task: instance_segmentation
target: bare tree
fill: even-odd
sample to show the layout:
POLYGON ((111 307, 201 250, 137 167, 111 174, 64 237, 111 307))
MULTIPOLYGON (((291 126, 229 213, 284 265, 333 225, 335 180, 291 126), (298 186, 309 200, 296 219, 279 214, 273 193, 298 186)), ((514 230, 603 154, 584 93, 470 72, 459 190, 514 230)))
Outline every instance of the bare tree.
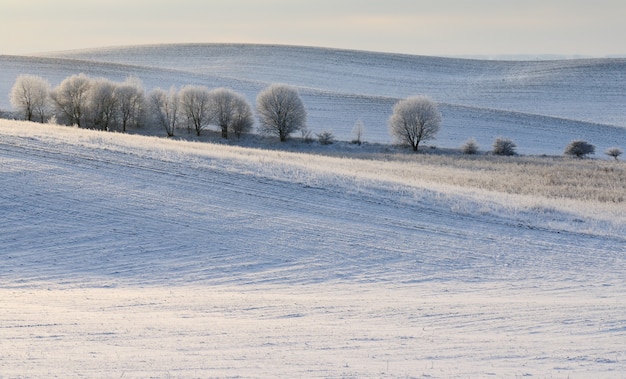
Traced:
POLYGON ((441 116, 436 104, 428 97, 419 95, 399 101, 393 108, 393 113, 389 120, 389 128, 390 132, 399 142, 410 145, 414 151, 418 151, 419 142, 435 138, 436 135, 440 128, 441 116))
POLYGON ((152 112, 156 120, 156 122, 164 128, 168 136, 173 136, 178 123, 179 114, 178 113, 180 101, 179 100, 179 95, 175 87, 171 87, 169 92, 159 88, 154 89, 150 94, 149 99, 152 112))
POLYGON ((620 148, 616 147, 612 147, 612 148, 607 149, 605 153, 607 155, 614 158, 616 160, 618 160, 618 157, 623 154, 623 152, 620 148))
POLYGON ((122 131, 126 132, 128 126, 133 126, 138 127, 141 121, 146 104, 145 93, 141 81, 133 77, 127 79, 116 87, 116 96, 118 103, 119 118, 122 126, 122 131))
POLYGON ((94 128, 102 130, 109 130, 114 124, 117 113, 117 109, 118 103, 116 93, 117 84, 105 78, 98 78, 91 81, 87 95, 87 99, 88 119, 90 123, 94 128))
POLYGON ((260 131, 265 134, 271 134, 279 136, 280 140, 284 142, 290 134, 306 127, 306 111, 298 92, 293 88, 286 85, 278 84, 273 84, 262 91, 257 97, 257 111, 259 115, 260 123, 260 131))
POLYGON ((189 125, 193 125, 197 135, 200 136, 202 130, 208 126, 212 120, 210 90, 204 86, 195 86, 189 85, 182 88, 180 92, 179 97, 181 111, 186 117, 189 125))
POLYGON ((82 126, 87 109, 88 99, 88 93, 91 82, 89 77, 82 73, 80 74, 71 76, 62 81, 51 93, 51 97, 57 110, 59 117, 65 119, 71 125, 82 126))
POLYGON ((564 151, 564 154, 574 156, 581 158, 587 155, 595 153, 595 146, 585 141, 581 140, 575 140, 570 142, 564 151))
POLYGON ((43 123, 45 120, 48 108, 48 100, 51 88, 49 82, 41 77, 30 75, 19 75, 12 88, 10 95, 10 100, 11 104, 14 108, 18 109, 24 119, 31 121, 35 119, 43 123))

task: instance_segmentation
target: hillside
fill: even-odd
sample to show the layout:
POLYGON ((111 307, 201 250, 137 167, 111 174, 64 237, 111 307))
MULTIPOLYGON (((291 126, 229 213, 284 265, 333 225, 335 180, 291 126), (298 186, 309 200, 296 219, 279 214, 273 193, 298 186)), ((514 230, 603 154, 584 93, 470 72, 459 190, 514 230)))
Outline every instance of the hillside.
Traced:
MULTIPOLYGON (((427 94, 440 103, 444 119, 442 131, 432 144, 444 147, 458 147, 470 137, 475 137, 483 150, 489 150, 494 138, 500 136, 515 137, 520 153, 560 155, 569 141, 582 138, 595 144, 599 153, 612 146, 623 145, 626 140, 626 121, 623 110, 626 99, 626 59, 591 59, 548 61, 487 61, 387 54, 357 51, 287 46, 214 44, 210 45, 161 45, 109 48, 41 54, 36 57, 0 57, 1 69, 0 92, 8 93, 16 75, 30 73, 48 78, 55 85, 67 76, 79 72, 121 80, 130 74, 142 79, 148 90, 158 86, 166 88, 172 85, 201 84, 212 88, 226 86, 244 93, 252 103, 260 89, 272 82, 283 82, 299 87, 309 114, 309 127, 316 133, 329 129, 340 139, 349 140, 352 127, 359 118, 365 123, 367 141, 391 143, 386 124, 393 104, 400 98, 419 93, 427 94)), ((0 103, 0 109, 9 107, 6 96, 0 103)))
POLYGON ((283 377, 443 377, 521 376, 620 377, 626 368, 622 342, 626 336, 624 268, 624 203, 608 204, 584 199, 560 200, 541 195, 520 195, 445 183, 446 171, 422 178, 413 172, 433 169, 427 161, 423 167, 401 160, 362 160, 203 144, 8 121, 0 121, 0 247, 1 336, 0 373, 8 377, 283 377))
MULTIPOLYGON (((492 171, 484 180, 512 183, 510 178, 498 179, 497 167, 506 163, 459 163, 456 170, 439 168, 433 163, 414 164, 400 160, 364 160, 173 141, 24 123, 5 122, 0 132, 3 158, 5 212, 3 232, 5 253, 23 251, 61 261, 61 255, 80 251, 81 262, 67 261, 79 274, 76 280, 90 284, 83 271, 97 270, 96 282, 109 275, 134 282, 137 274, 157 283, 172 273, 128 267, 124 272, 114 272, 127 256, 150 251, 155 263, 167 265, 170 258, 186 260, 202 267, 196 278, 182 281, 231 280, 221 269, 237 270, 237 280, 250 275, 249 283, 268 281, 291 283, 345 279, 362 281, 363 269, 370 270, 371 280, 402 282, 435 277, 462 280, 468 268, 468 280, 477 276, 472 257, 464 257, 458 270, 439 270, 441 263, 465 250, 469 255, 491 251, 528 260, 539 258, 527 242, 547 240, 565 252, 589 242, 594 246, 598 237, 606 237, 606 253, 619 251, 626 231, 624 198, 605 204, 588 195, 565 200, 569 191, 566 186, 553 198, 538 185, 530 187, 535 171, 537 176, 550 175, 530 168, 520 195, 511 195, 515 188, 472 184, 481 180, 480 171, 492 171), (106 256, 113 268, 89 261, 106 256), (393 266, 375 264, 381 259, 394 261, 393 266), (248 260, 259 270, 239 266, 248 260), (351 267, 355 257, 366 261, 351 267), (449 182, 447 177, 472 179, 449 182), (171 257, 159 255, 159 251, 175 253, 171 257), (509 241, 506 246, 499 245, 502 238, 509 241), (276 246, 285 246, 285 251, 276 251, 276 246), (315 263, 309 267, 301 259, 315 263), (204 254, 210 251, 220 258, 204 254)), ((474 259, 490 261, 480 278, 493 280, 502 277, 502 272, 491 270, 501 265, 481 253, 474 259)), ((623 165, 609 163, 604 166, 623 176, 623 165)), ((41 261, 32 276, 41 280, 39 270, 51 262, 41 261)), ((583 182, 570 185, 583 195, 583 182)), ((555 163, 555 172, 566 169, 566 164, 555 163)), ((25 265, 19 272, 22 282, 27 278, 25 265)), ((603 170, 592 166, 589 171, 603 170)))

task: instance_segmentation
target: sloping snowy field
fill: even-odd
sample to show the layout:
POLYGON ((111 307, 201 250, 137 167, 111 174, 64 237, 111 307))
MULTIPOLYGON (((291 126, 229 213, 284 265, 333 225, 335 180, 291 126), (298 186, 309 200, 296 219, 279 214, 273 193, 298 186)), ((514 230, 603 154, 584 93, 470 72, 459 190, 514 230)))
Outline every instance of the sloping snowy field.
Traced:
POLYGON ((625 245, 623 218, 610 228, 590 203, 545 208, 525 198, 443 187, 411 177, 385 175, 395 163, 365 161, 176 141, 0 120, 0 378, 43 377, 137 378, 274 377, 485 377, 622 378, 626 369, 626 320, 625 245))

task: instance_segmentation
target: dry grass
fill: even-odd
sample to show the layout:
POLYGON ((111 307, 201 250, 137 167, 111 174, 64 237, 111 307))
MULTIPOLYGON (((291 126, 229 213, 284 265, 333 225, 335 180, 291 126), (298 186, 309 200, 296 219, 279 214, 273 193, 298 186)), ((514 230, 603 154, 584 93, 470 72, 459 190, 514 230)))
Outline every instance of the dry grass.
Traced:
POLYGON ((404 159, 415 164, 415 175, 419 175, 422 180, 511 194, 538 196, 555 199, 568 199, 607 203, 626 203, 626 163, 622 162, 554 157, 516 157, 419 155, 404 159))
MULTIPOLYGON (((326 155, 338 157, 351 158, 364 161, 392 162, 397 163, 385 166, 392 171, 384 175, 406 178, 412 177, 416 180, 439 184, 450 185, 509 194, 536 196, 551 199, 568 199, 603 203, 626 204, 626 161, 606 160, 551 156, 520 156, 468 155, 458 151, 433 149, 419 154, 405 153, 392 151, 350 154, 338 154, 334 152, 326 155)), ((362 166, 372 166, 370 162, 362 166)))

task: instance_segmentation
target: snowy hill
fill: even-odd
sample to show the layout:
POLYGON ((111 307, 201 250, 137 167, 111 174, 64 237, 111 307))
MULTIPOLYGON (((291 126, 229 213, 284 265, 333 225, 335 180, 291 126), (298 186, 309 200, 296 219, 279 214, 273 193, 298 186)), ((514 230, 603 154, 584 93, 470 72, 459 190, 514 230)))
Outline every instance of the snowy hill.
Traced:
MULTIPOLYGON (((24 252, 40 256, 32 276, 38 278, 43 267, 62 261, 70 267, 67 280, 77 273, 76 281, 92 286, 108 276, 135 284, 159 283, 172 274, 169 260, 197 264, 201 270, 184 268, 177 280, 197 282, 238 280, 250 284, 271 280, 277 284, 341 280, 409 282, 435 278, 498 280, 509 267, 501 259, 529 261, 541 258, 527 242, 546 239, 564 252, 594 247, 598 237, 607 236, 605 252, 616 252, 625 241, 626 220, 622 205, 607 205, 583 199, 572 202, 510 195, 494 191, 480 191, 464 185, 451 186, 419 172, 432 169, 409 162, 339 158, 279 151, 272 151, 99 132, 62 127, 5 121, 0 129, 3 177, 5 251, 24 252), (153 272, 123 264, 129 253, 138 265, 154 260, 153 272), (441 271, 440 266, 461 252, 470 255, 441 271), (503 237, 509 241, 506 246, 498 246, 503 237), (548 217, 540 212, 549 206, 548 217), (80 252, 80 259, 67 255, 80 252), (236 270, 234 277, 224 270, 236 270), (473 235, 486 235, 474 241, 473 235), (476 230, 466 225, 475 222, 476 230), (540 227, 527 229, 519 225, 540 227)), ((19 272, 23 280, 26 276, 26 265, 19 272)), ((579 269, 568 264, 558 270, 579 269)), ((4 271, 10 280, 19 279, 4 271)), ((13 255, 12 259, 30 259, 13 255)))
MULTIPOLYGON (((626 168, 623 162, 533 157, 503 158, 429 154, 397 154, 383 147, 373 152, 351 145, 301 148, 298 152, 234 146, 0 120, 0 378, 88 377, 92 378, 319 377, 441 378, 460 377, 621 378, 626 370, 626 282, 626 205, 624 191, 626 168)), ((618 104, 624 104, 623 59, 534 62, 492 62, 278 46, 226 45, 164 45, 57 53, 34 57, 0 57, 0 90, 8 93, 17 74, 28 73, 48 78, 54 84, 77 72, 120 80, 131 74, 141 78, 147 88, 200 84, 232 87, 252 99, 268 83, 280 80, 300 87, 314 131, 330 129, 346 140, 357 117, 365 121, 367 141, 387 142, 386 120, 396 99, 421 91, 441 102, 445 125, 435 145, 454 148, 473 135, 486 150, 496 135, 514 138, 522 153, 560 154, 571 138, 584 138, 597 145, 599 154, 608 146, 624 144, 626 131, 618 104)), ((0 108, 8 107, 8 97, 1 97, 0 108)))
MULTIPOLYGON (((622 109, 626 101, 626 58, 535 61, 491 61, 400 55, 343 50, 288 46, 211 44, 207 45, 160 45, 110 48, 42 54, 37 57, 0 57, 1 68, 0 91, 8 94, 15 77, 21 73, 31 73, 49 78, 53 84, 58 84, 64 77, 79 72, 121 80, 130 75, 140 77, 148 88, 201 84, 211 88, 225 86, 244 93, 252 103, 259 91, 269 83, 282 82, 299 87, 309 114, 309 125, 315 134, 329 129, 340 139, 349 140, 351 130, 357 120, 362 120, 366 128, 366 139, 371 142, 391 143, 386 125, 392 106, 398 99, 417 94, 425 94, 440 102, 444 118, 442 130, 434 144, 443 147, 457 147, 473 136, 484 150, 489 150, 495 137, 504 136, 515 139, 520 153, 559 155, 572 139, 584 139, 596 144, 598 152, 626 142, 626 117, 622 109)), ((9 107, 6 96, 0 103, 0 109, 9 107)))
MULTIPOLYGON (((3 377, 268 377, 381 377, 522 376, 619 377, 626 370, 623 343, 626 336, 624 204, 604 204, 594 201, 553 199, 443 184, 416 173, 434 171, 435 177, 455 174, 412 162, 342 158, 186 142, 2 120, 0 124, 0 280, 2 349, 0 371, 3 377)), ((623 165, 598 161, 609 169, 623 170, 623 165)))

